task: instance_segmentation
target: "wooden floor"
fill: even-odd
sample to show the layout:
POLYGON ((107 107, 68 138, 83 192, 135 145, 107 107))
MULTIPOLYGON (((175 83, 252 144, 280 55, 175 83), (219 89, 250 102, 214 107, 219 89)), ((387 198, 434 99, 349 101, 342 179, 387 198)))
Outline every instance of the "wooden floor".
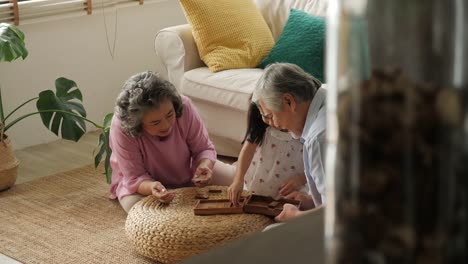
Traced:
MULTIPOLYGON (((75 142, 64 140, 59 140, 46 144, 29 147, 21 150, 15 151, 16 156, 20 162, 18 177, 16 183, 18 184, 37 179, 46 176, 81 167, 87 165, 94 163, 93 152, 98 141, 99 131, 88 133, 81 138, 79 142, 75 142)), ((0 253, 0 264, 20 264, 21 263, 5 256, 0 253)), ((225 157, 217 157, 222 161, 230 163, 234 162, 235 158, 225 157)))
POLYGON ((89 132, 81 138, 79 142, 76 142, 64 140, 59 140, 49 143, 26 148, 15 152, 17 158, 20 162, 17 184, 36 179, 41 177, 46 176, 91 164, 94 162, 93 157, 93 151, 97 145, 99 132, 89 132))

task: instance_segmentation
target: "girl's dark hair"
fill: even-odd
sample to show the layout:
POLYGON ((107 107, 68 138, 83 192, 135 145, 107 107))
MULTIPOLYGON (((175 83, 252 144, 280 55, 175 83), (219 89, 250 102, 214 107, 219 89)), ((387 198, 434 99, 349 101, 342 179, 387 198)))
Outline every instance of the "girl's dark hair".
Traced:
POLYGON ((265 132, 268 126, 267 124, 263 122, 261 114, 257 105, 253 102, 251 102, 250 107, 249 105, 247 124, 247 130, 244 138, 242 142, 242 145, 247 139, 250 143, 254 143, 256 144, 261 145, 263 141, 265 132))

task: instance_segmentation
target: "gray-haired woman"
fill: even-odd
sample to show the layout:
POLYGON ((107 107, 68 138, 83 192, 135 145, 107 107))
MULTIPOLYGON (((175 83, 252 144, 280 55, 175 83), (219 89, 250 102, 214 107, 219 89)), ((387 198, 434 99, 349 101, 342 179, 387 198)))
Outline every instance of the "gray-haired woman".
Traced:
POLYGON ((110 144, 112 151, 110 160, 113 171, 111 189, 112 198, 118 198, 124 210, 128 212, 135 203, 147 195, 155 195, 161 202, 171 202, 175 194, 165 189, 196 185, 204 186, 210 183, 212 176, 212 169, 216 160, 216 152, 201 118, 188 98, 180 95, 171 83, 160 78, 152 72, 147 71, 134 75, 127 80, 117 99, 115 112, 110 131, 110 144))
MULTIPOLYGON (((325 201, 325 175, 324 164, 325 159, 326 97, 326 91, 318 80, 296 65, 287 63, 273 63, 266 68, 254 91, 253 100, 259 107, 264 122, 275 127, 288 130, 294 138, 300 139, 303 144, 303 157, 305 172, 311 196, 297 193, 297 197, 288 197, 302 200, 302 207, 305 209, 320 208, 325 201)), ((276 221, 286 221, 305 213, 290 205, 285 205, 281 214, 276 217, 276 221)))

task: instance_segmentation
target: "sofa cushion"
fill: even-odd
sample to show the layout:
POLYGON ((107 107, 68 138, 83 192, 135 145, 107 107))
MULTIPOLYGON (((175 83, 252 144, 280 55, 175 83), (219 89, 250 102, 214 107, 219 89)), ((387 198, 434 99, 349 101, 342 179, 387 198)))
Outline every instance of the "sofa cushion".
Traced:
POLYGON ((228 70, 216 73, 211 72, 207 67, 196 68, 185 73, 183 78, 181 87, 182 93, 190 97, 220 105, 245 112, 248 108, 250 103, 250 98, 257 82, 263 72, 263 69, 240 69, 228 70))
POLYGON ((305 12, 296 9, 292 9, 288 20, 280 37, 272 49, 270 53, 261 63, 259 67, 264 68, 269 64, 276 62, 286 62, 295 64, 299 66, 307 72, 311 74, 322 82, 324 82, 324 67, 325 23, 325 19, 321 17, 312 16, 305 12))
POLYGON ((182 6, 186 17, 192 28, 194 38, 200 54, 200 58, 204 61, 211 71, 216 72, 228 69, 251 68, 256 67, 264 57, 266 57, 274 44, 274 41, 269 28, 260 12, 252 0, 179 0, 182 6))
POLYGON ((276 41, 280 36, 282 32, 290 13, 291 8, 292 8, 304 11, 314 16, 318 16, 325 17, 327 12, 328 0, 255 0, 256 5, 262 14, 272 33, 273 37, 276 41))

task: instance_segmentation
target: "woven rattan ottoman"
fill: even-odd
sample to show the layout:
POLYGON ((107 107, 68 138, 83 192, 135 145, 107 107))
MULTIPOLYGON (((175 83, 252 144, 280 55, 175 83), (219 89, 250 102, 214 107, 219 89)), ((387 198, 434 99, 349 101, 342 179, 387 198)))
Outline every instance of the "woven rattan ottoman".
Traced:
MULTIPOLYGON (((169 205, 160 204, 153 196, 148 196, 133 206, 128 215, 125 227, 127 235, 133 244, 137 252, 156 261, 163 263, 175 263, 183 259, 211 249, 233 240, 261 230, 268 225, 273 223, 272 219, 262 215, 252 214, 240 214, 218 215, 200 216, 194 215, 193 210, 197 201, 196 196, 197 188, 193 187, 175 189, 176 197, 169 205)), ((216 186, 223 191, 218 194, 210 195, 210 198, 226 198, 226 187, 216 186)))

